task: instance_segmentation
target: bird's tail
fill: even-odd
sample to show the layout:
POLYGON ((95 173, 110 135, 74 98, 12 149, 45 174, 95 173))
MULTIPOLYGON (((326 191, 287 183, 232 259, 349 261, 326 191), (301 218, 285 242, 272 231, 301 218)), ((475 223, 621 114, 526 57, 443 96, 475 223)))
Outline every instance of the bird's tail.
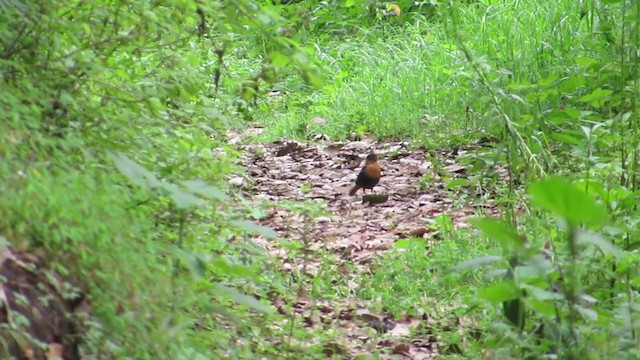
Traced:
POLYGON ((349 195, 352 196, 356 194, 356 193, 360 188, 360 187, 356 185, 349 191, 349 195))

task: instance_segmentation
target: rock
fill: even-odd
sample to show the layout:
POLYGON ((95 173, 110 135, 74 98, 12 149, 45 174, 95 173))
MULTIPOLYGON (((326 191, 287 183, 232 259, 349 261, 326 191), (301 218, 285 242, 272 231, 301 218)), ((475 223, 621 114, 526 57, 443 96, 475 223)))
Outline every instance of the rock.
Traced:
POLYGON ((429 163, 424 163, 418 168, 418 172, 420 175, 424 175, 431 172, 431 164, 429 163))
POLYGON ((235 186, 243 186, 245 183, 245 179, 241 177, 234 177, 229 180, 229 184, 235 186))
POLYGON ((332 219, 328 217, 324 216, 319 216, 321 217, 316 218, 316 223, 318 223, 319 224, 332 222, 332 219))

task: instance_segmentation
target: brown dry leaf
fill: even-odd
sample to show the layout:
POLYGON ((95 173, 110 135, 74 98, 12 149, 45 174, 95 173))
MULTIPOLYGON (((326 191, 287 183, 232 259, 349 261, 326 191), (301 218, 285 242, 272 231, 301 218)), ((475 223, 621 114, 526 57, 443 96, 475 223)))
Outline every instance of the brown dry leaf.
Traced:
POLYGON ((420 227, 409 232, 409 235, 412 237, 416 238, 420 238, 422 237, 429 232, 429 231, 430 230, 425 227, 420 227))
POLYGON ((291 141, 287 142, 278 148, 275 155, 279 157, 291 154, 297 151, 301 150, 301 146, 296 142, 291 141))
POLYGON ((411 349, 411 345, 407 343, 398 343, 393 349, 394 353, 396 354, 405 355, 409 356, 410 354, 411 349))
POLYGON ((390 331, 390 335, 397 338, 406 337, 410 335, 411 334, 411 330, 410 330, 408 325, 403 323, 397 323, 394 328, 390 331))
POLYGON ((356 311, 356 313, 354 319, 362 321, 370 325, 373 324, 381 323, 383 319, 382 317, 372 313, 369 311, 365 309, 360 309, 356 311))

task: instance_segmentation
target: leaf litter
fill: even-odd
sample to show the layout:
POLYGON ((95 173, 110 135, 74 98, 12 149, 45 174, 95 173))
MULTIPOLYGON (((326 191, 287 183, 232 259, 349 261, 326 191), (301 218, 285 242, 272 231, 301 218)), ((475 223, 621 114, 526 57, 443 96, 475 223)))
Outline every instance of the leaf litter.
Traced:
MULTIPOLYGON (((252 182, 234 182, 260 201, 267 200, 273 204, 289 201, 323 201, 328 214, 318 216, 311 220, 280 206, 272 206, 258 222, 276 231, 280 238, 298 241, 306 254, 330 254, 337 261, 336 265, 353 289, 359 285, 353 281, 357 273, 368 272, 371 260, 394 247, 396 241, 408 238, 427 238, 427 248, 434 246, 440 237, 432 221, 439 216, 448 216, 455 228, 468 227, 466 219, 479 213, 498 213, 496 205, 481 201, 482 205, 473 205, 472 201, 454 199, 456 193, 447 188, 447 181, 454 182, 468 177, 468 167, 458 160, 471 150, 472 146, 433 152, 407 142, 378 143, 371 140, 338 143, 307 143, 282 140, 267 144, 255 144, 240 146, 245 152, 243 161, 252 182), (387 201, 376 204, 363 203, 361 191, 355 196, 348 195, 366 155, 372 151, 378 154, 383 173, 379 184, 373 189, 373 193, 387 195, 387 201)), ((312 300, 303 292, 291 309, 311 331, 316 328, 323 330, 330 328, 340 333, 334 341, 325 341, 322 345, 324 355, 350 358, 382 349, 382 358, 426 359, 435 357, 437 353, 452 349, 438 349, 438 338, 433 329, 447 327, 424 313, 419 317, 409 315, 398 321, 390 315, 375 313, 369 303, 352 298, 339 300, 312 300)), ((269 251, 274 258, 282 261, 281 270, 286 272, 303 271, 310 276, 316 276, 322 268, 322 256, 294 256, 290 249, 276 241, 257 236, 254 241, 269 251)), ((280 314, 288 314, 286 301, 274 295, 270 301, 280 314)), ((505 174, 498 169, 499 176, 504 178, 505 174)), ((456 326, 462 319, 454 319, 456 326)))

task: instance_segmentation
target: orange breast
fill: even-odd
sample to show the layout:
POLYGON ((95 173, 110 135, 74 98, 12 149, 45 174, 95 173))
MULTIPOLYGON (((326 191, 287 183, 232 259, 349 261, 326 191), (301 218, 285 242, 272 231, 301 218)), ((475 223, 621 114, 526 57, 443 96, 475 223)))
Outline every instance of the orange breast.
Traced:
POLYGON ((370 164, 365 166, 364 171, 364 175, 369 178, 374 179, 379 179, 381 176, 381 170, 380 166, 376 163, 374 164, 370 164))

